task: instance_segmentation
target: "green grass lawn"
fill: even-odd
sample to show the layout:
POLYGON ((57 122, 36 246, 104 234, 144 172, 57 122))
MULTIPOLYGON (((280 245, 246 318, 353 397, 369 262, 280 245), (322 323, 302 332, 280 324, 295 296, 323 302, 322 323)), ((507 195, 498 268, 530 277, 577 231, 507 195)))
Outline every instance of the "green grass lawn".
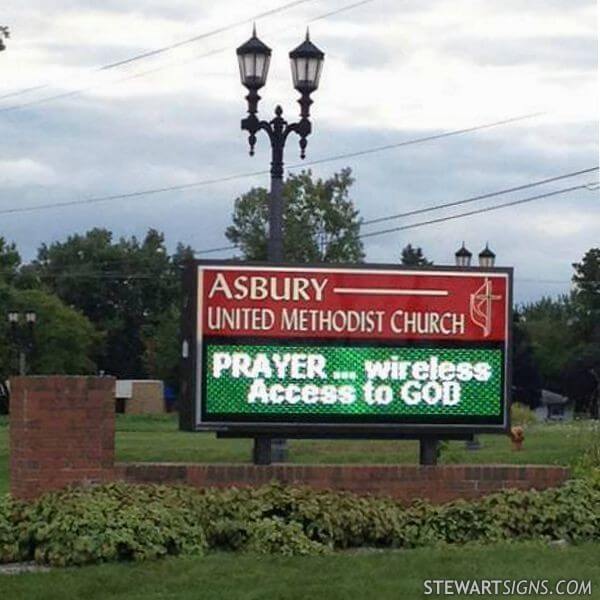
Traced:
MULTIPOLYGON (((81 598, 88 600, 113 598, 155 600, 162 598, 256 600, 265 598, 290 600, 375 598, 379 600, 424 597, 423 581, 438 579, 548 579, 553 582, 562 579, 592 580, 593 597, 600 598, 600 543, 562 548, 530 543, 477 546, 430 548, 401 551, 339 553, 331 556, 287 557, 220 553, 198 558, 176 558, 141 564, 116 564, 0 577, 0 598, 42 600, 81 598)), ((117 458, 122 461, 249 461, 251 445, 250 440, 218 440, 210 434, 179 433, 174 416, 140 417, 118 415, 117 421, 117 458)), ((592 438, 592 425, 583 422, 569 425, 540 425, 527 428, 525 450, 513 453, 507 437, 494 435, 481 436, 483 450, 467 451, 461 442, 451 442, 442 454, 442 462, 492 462, 572 465, 592 438)), ((322 441, 291 441, 290 460, 294 462, 333 463, 371 462, 378 463, 414 463, 418 459, 416 442, 322 441)), ((8 490, 8 419, 0 417, 0 493, 8 490)))
MULTIPOLYGON (((549 580, 553 583, 562 579, 592 580, 593 598, 600 598, 600 575, 599 546, 589 544, 576 547, 554 548, 539 544, 507 544, 486 547, 476 546, 416 549, 409 551, 337 554, 332 556, 288 557, 218 553, 206 557, 170 559, 142 564, 118 564, 0 577, 0 597, 15 600, 58 600, 82 598, 89 600, 101 599, 154 600, 172 598, 179 600, 252 600, 267 599, 304 600, 310 598, 318 600, 367 599, 390 600, 423 598, 424 580, 449 579, 474 579, 549 580)), ((527 598, 542 597, 528 594, 527 598)))
MULTIPOLYGON (((118 415, 116 441, 117 461, 219 462, 249 462, 251 453, 251 440, 235 439, 221 440, 212 434, 179 432, 175 415, 167 415, 151 417, 143 416, 118 415)), ((483 448, 478 451, 467 451, 463 442, 450 442, 442 454, 441 463, 484 463, 573 465, 592 439, 592 425, 588 422, 577 422, 570 424, 537 425, 527 428, 523 452, 513 452, 508 437, 501 435, 480 435, 483 448)), ((293 463, 416 463, 418 456, 418 443, 411 441, 370 441, 294 440, 290 442, 289 459, 293 463)), ((8 490, 8 419, 0 416, 0 494, 8 490)))
MULTIPOLYGON (((212 434, 186 433, 177 431, 177 423, 174 416, 147 417, 119 416, 117 420, 117 460, 125 461, 248 462, 251 456, 251 440, 219 440, 212 434)), ((592 437, 592 428, 588 422, 578 422, 573 424, 542 425, 532 426, 527 429, 524 451, 514 453, 507 435, 485 435, 479 437, 484 447, 478 451, 466 451, 464 442, 450 442, 442 455, 442 463, 485 463, 570 465, 576 460, 592 437)), ((290 445, 289 462, 300 463, 414 463, 418 460, 418 443, 414 441, 373 441, 291 440, 290 445)))

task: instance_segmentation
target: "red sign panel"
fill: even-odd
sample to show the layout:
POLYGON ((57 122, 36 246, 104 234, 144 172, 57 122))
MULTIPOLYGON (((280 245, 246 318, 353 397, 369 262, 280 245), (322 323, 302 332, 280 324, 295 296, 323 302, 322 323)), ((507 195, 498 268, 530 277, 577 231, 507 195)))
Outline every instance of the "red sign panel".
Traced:
POLYGON ((230 337, 355 339, 384 340, 451 340, 473 342, 501 342, 507 339, 510 294, 509 271, 454 270, 448 269, 424 270, 265 267, 204 265, 199 268, 198 287, 198 330, 206 336, 230 337))

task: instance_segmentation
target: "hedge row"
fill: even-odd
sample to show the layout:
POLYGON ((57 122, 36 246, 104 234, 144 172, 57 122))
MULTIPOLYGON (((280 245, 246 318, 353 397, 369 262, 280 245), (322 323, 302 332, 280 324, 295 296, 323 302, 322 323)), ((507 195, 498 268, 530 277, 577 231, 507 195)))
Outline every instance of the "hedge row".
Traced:
POLYGON ((58 566, 114 561, 155 559, 166 555, 201 554, 211 550, 252 551, 262 553, 311 554, 352 547, 408 548, 443 543, 451 544, 484 543, 504 540, 563 539, 574 543, 600 539, 600 482, 599 478, 572 481, 562 487, 541 492, 505 491, 477 501, 457 501, 441 506, 418 502, 407 508, 392 500, 335 492, 326 492, 274 484, 255 489, 195 490, 191 488, 117 483, 100 487, 72 489, 47 495, 31 504, 16 503, 7 496, 0 498, 0 562, 27 560, 58 566))

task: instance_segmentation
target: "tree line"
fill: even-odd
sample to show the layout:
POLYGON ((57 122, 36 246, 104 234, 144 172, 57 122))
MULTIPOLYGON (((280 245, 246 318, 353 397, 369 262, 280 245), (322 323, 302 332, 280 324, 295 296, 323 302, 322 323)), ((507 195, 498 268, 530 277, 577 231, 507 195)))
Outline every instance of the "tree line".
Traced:
MULTIPOLYGON (((178 381, 181 266, 194 255, 192 248, 180 243, 170 254, 163 234, 151 228, 142 240, 134 236, 117 238, 107 229, 94 228, 84 233, 72 235, 65 240, 41 245, 34 260, 24 264, 15 245, 0 238, 0 382, 15 371, 16 365, 5 315, 8 310, 36 310, 35 347, 29 361, 29 372, 37 374, 62 373, 105 373, 120 378, 159 378, 176 388, 178 381)), ((578 409, 597 415, 600 372, 600 249, 593 248, 574 266, 573 289, 569 295, 544 299, 515 308, 513 351, 513 378, 517 400, 534 407, 538 404, 542 387, 566 394, 576 401, 578 409)), ((361 263, 365 257, 360 235, 361 219, 350 194, 353 181, 350 169, 344 169, 327 179, 314 178, 310 171, 289 175, 285 184, 284 241, 286 260, 297 263, 361 263)), ((224 234, 239 250, 239 259, 266 260, 268 219, 268 192, 263 188, 253 188, 235 200, 231 224, 224 234)), ((404 265, 432 265, 421 249, 406 243, 396 261, 404 265)))

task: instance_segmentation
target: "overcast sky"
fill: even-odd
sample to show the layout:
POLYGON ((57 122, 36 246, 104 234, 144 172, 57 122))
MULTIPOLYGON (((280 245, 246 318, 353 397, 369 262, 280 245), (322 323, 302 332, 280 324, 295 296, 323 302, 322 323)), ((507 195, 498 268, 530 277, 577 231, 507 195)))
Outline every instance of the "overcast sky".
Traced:
MULTIPOLYGON (((12 35, 0 57, 0 96, 34 86, 44 87, 0 99, 0 236, 16 242, 24 258, 32 259, 39 245, 99 226, 113 230, 116 235, 143 235, 150 226, 163 231, 171 249, 181 240, 199 250, 228 244, 222 233, 229 223, 234 198, 252 186, 269 185, 265 174, 180 191, 115 201, 24 213, 1 214, 2 210, 188 183, 268 169, 268 141, 259 135, 256 157, 250 159, 239 121, 245 112, 244 90, 240 84, 234 49, 248 38, 252 28, 248 22, 166 52, 110 69, 98 70, 105 65, 243 21, 292 1, 122 0, 3 0, 0 23, 10 26, 12 35), (82 89, 86 91, 45 102, 50 97, 82 89)), ((501 126, 314 166, 314 173, 325 178, 344 166, 351 166, 357 181, 351 194, 364 220, 462 199, 598 165, 598 29, 595 1, 583 0, 372 0, 329 16, 359 0, 306 0, 257 21, 259 36, 274 50, 268 84, 262 92, 261 115, 267 118, 279 102, 290 120, 297 117, 296 93, 292 88, 287 53, 301 41, 309 22, 313 41, 327 53, 321 88, 314 96, 313 131, 307 150, 307 162, 541 111, 544 115, 501 126)), ((488 242, 498 256, 498 264, 515 266, 516 300, 521 302, 569 291, 573 263, 590 247, 600 245, 600 192, 585 189, 523 205, 364 240, 369 262, 396 262, 405 243, 422 246, 426 255, 439 264, 450 263, 462 239, 475 254, 488 242)), ((363 232, 407 224, 596 181, 595 173, 451 209, 363 228, 363 232)), ((291 139, 285 152, 288 165, 299 164, 298 145, 291 139)))

